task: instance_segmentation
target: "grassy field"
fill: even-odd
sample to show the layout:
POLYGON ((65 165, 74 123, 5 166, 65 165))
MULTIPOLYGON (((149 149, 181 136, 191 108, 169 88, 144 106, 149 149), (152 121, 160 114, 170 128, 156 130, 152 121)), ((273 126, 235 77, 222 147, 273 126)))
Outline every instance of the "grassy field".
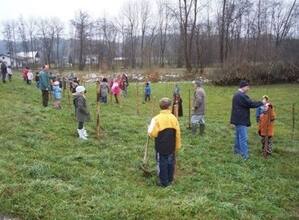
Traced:
MULTIPOLYGON (((156 177, 145 178, 139 169, 146 140, 146 127, 150 120, 153 106, 155 114, 159 111, 157 101, 160 97, 172 95, 173 84, 160 83, 152 85, 154 101, 146 104, 140 104, 140 115, 136 115, 136 86, 133 82, 129 88, 129 97, 119 106, 111 103, 101 107, 101 116, 102 136, 100 140, 95 139, 95 85, 87 85, 89 107, 93 117, 87 128, 91 136, 88 141, 80 141, 76 135, 76 125, 72 106, 68 107, 66 97, 63 101, 63 110, 41 107, 41 95, 34 85, 28 86, 19 79, 14 79, 12 83, 0 84, 0 214, 25 219, 169 219, 173 220, 190 219, 299 219, 299 85, 276 85, 253 87, 249 94, 252 98, 257 99, 267 93, 276 107, 277 117, 273 156, 266 160, 261 156, 261 147, 259 138, 256 133, 256 124, 252 113, 252 126, 249 131, 250 158, 247 162, 232 154, 233 131, 229 125, 231 98, 237 87, 217 87, 209 85, 205 86, 207 94, 207 113, 206 118, 207 128, 205 137, 192 136, 187 128, 188 122, 188 90, 193 86, 189 83, 180 83, 184 103, 184 117, 180 119, 182 134, 182 148, 178 156, 177 170, 175 183, 167 188, 160 188, 155 185, 156 177), (295 110, 295 130, 292 134, 292 103, 296 103, 295 110)), ((150 144, 150 165, 154 170, 153 140, 150 144)))

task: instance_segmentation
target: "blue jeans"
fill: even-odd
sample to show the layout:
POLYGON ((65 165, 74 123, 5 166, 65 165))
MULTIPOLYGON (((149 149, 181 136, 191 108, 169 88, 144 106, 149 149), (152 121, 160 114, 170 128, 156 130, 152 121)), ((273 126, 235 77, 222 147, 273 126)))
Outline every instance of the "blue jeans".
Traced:
POLYGON ((245 126, 240 125, 236 125, 235 130, 235 138, 234 153, 236 154, 240 154, 243 158, 244 159, 248 159, 249 155, 248 154, 248 140, 247 129, 249 129, 245 126))
POLYGON ((171 184, 173 180, 175 163, 175 155, 174 153, 166 155, 162 155, 157 152, 156 153, 157 167, 158 175, 160 180, 160 184, 165 187, 171 184))

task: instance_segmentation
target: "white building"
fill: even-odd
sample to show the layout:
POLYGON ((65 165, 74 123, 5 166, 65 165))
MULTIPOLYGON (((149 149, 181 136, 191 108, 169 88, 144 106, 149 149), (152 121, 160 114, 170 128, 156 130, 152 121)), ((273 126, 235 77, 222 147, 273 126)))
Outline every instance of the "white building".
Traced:
POLYGON ((28 52, 20 52, 16 53, 16 58, 23 61, 24 62, 26 62, 28 64, 32 64, 39 63, 40 57, 38 52, 36 51, 30 51, 28 52))
POLYGON ((0 62, 5 62, 7 66, 12 66, 10 67, 14 68, 18 66, 20 66, 21 63, 19 62, 14 58, 9 55, 5 54, 0 54, 0 62))

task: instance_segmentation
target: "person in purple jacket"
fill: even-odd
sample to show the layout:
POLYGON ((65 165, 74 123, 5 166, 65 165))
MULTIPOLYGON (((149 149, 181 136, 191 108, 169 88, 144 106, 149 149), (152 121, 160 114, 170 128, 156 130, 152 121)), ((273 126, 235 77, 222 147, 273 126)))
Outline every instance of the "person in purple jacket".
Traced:
POLYGON ((249 83, 246 81, 242 80, 240 83, 240 87, 233 97, 232 102, 232 109, 230 123, 234 125, 235 127, 235 136, 234 153, 241 155, 246 161, 249 157, 248 148, 248 140, 247 129, 251 126, 250 119, 250 108, 257 108, 263 105, 264 104, 260 101, 256 102, 251 100, 247 94, 246 94, 249 90, 249 83))

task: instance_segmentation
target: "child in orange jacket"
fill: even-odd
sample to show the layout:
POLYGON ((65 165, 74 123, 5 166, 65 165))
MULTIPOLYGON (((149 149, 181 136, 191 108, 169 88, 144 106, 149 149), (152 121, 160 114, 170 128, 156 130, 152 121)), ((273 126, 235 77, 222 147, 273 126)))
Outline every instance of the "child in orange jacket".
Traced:
POLYGON ((265 150, 267 154, 271 154, 272 152, 272 139, 274 135, 274 122, 276 115, 274 111, 273 105, 267 100, 267 103, 265 103, 263 111, 260 115, 259 118, 259 127, 258 132, 261 137, 262 147, 263 152, 265 150))

